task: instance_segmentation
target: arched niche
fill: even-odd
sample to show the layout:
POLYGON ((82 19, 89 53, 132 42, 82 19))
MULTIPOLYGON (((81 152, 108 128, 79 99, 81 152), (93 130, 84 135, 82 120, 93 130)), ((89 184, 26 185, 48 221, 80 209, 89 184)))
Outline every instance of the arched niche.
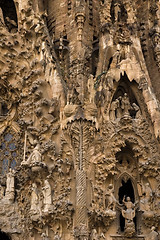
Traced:
POLYGON ((133 118, 139 118, 141 115, 142 111, 138 100, 137 99, 136 94, 137 94, 136 90, 138 89, 137 84, 134 80, 131 83, 129 80, 126 73, 122 76, 121 74, 121 77, 119 81, 116 85, 116 89, 113 95, 110 107, 110 119, 113 120, 114 120, 117 118, 121 118, 124 114, 122 113, 127 110, 124 109, 127 104, 128 111, 128 115, 132 117, 133 118), (111 115, 115 115, 114 117, 115 119, 113 119, 113 118, 111 115), (126 98, 125 96, 126 94, 126 98))
MULTIPOLYGON (((121 148, 121 151, 120 151, 116 153, 117 166, 118 170, 122 173, 125 172, 132 173, 133 175, 133 171, 137 171, 138 166, 137 159, 134 155, 134 153, 132 149, 128 143, 126 142, 125 141, 126 146, 121 148)), ((129 196, 131 197, 130 194, 129 196)))
POLYGON ((136 182, 131 175, 126 172, 124 172, 116 179, 115 188, 115 192, 116 198, 119 202, 121 205, 124 196, 128 196, 132 199, 131 200, 133 203, 137 201, 139 197, 138 196, 138 192, 136 182), (128 188, 129 187, 131 188, 128 188))
POLYGON ((3 233, 0 229, 0 239, 3 240, 11 240, 11 237, 7 234, 4 232, 3 233))
POLYGON ((13 0, 1 0, 0 3, 0 7, 2 11, 3 15, 3 19, 6 26, 8 30, 8 31, 13 33, 17 32, 18 28, 18 22, 16 9, 15 4, 13 0))
POLYGON ((93 40, 92 47, 93 45, 92 58, 92 70, 91 72, 94 77, 96 76, 98 64, 99 58, 99 41, 98 37, 94 36, 93 35, 93 40))
MULTIPOLYGON (((124 206, 123 201, 127 202, 126 201, 129 196, 131 202, 136 205, 136 204, 138 201, 138 193, 136 183, 136 181, 132 178, 133 177, 126 172, 125 171, 116 181, 115 189, 116 191, 116 196, 119 203, 122 209, 122 206, 124 206)), ((122 214, 122 210, 117 211, 119 222, 119 227, 120 233, 123 233, 125 230, 125 219, 122 214)), ((134 219, 133 217, 133 222, 135 226, 135 230, 139 229, 138 217, 138 213, 136 212, 134 219)))
POLYGON ((124 73, 123 77, 121 74, 120 82, 119 80, 118 85, 113 97, 113 101, 114 100, 120 96, 123 96, 125 92, 126 93, 127 93, 128 96, 130 100, 131 104, 135 102, 137 105, 138 103, 137 99, 132 89, 132 85, 134 84, 134 81, 131 83, 128 78, 126 73, 124 73))
POLYGON ((126 24, 128 17, 127 11, 124 4, 122 3, 124 2, 120 2, 120 3, 116 0, 112 0, 111 6, 110 9, 110 14, 112 23, 115 23, 117 19, 117 22, 125 22, 126 24))

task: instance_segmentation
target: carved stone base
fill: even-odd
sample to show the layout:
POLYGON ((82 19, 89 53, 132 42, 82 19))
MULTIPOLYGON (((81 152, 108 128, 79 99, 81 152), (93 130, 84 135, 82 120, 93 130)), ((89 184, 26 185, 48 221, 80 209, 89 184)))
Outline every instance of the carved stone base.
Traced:
POLYGON ((130 237, 132 238, 128 237, 127 237, 123 235, 111 235, 112 239, 113 240, 130 240, 128 239, 132 240, 136 240, 139 239, 139 240, 143 240, 146 238, 142 235, 136 236, 130 237))

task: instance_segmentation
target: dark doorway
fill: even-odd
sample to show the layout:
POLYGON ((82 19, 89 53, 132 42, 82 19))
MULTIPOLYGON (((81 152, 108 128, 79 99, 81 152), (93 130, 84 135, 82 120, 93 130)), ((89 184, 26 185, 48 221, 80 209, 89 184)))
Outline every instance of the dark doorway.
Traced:
POLYGON ((11 237, 10 237, 5 233, 1 231, 0 232, 0 240, 11 240, 11 237))
POLYGON ((123 201, 124 196, 129 197, 130 197, 132 202, 134 203, 135 202, 134 191, 132 184, 130 179, 129 179, 125 182, 126 181, 122 180, 122 185, 119 189, 119 201, 121 205, 122 203, 122 199, 123 201))
MULTIPOLYGON (((129 197, 130 197, 131 200, 134 204, 135 200, 134 191, 131 180, 129 179, 126 181, 122 180, 122 185, 119 189, 119 203, 122 204, 123 202, 122 200, 124 199, 126 202, 126 198, 129 197)), ((125 229, 125 220, 121 212, 120 217, 120 228, 123 233, 125 229)), ((136 216, 133 220, 135 225, 135 229, 136 227, 136 216)))

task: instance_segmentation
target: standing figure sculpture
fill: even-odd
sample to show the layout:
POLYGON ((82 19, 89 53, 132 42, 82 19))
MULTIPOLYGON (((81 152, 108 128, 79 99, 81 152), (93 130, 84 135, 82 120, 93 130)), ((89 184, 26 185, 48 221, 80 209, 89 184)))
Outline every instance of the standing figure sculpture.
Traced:
POLYGON ((119 120, 122 116, 122 110, 121 105, 122 97, 120 96, 118 97, 117 108, 117 118, 119 118, 119 120))
POLYGON ((115 211, 116 205, 116 198, 114 196, 114 188, 112 184, 109 184, 108 188, 107 189, 105 194, 106 198, 107 211, 108 210, 115 211))
POLYGON ((146 215, 148 211, 149 213, 151 210, 152 204, 152 200, 153 194, 151 189, 149 185, 149 183, 146 183, 144 187, 143 188, 143 193, 142 197, 140 201, 140 208, 146 215))
POLYGON ((51 188, 50 184, 48 180, 45 180, 44 183, 44 187, 42 188, 43 192, 44 200, 44 210, 42 211, 47 212, 51 209, 52 202, 51 189, 51 188))
POLYGON ((123 203, 125 207, 125 209, 122 209, 122 215, 125 219, 125 234, 129 236, 132 236, 134 234, 135 230, 135 226, 133 220, 135 216, 135 204, 131 202, 131 200, 129 196, 126 199, 128 201, 125 201, 125 196, 124 195, 123 202, 123 203))
POLYGON ((95 92, 94 85, 94 78, 92 74, 90 74, 90 76, 88 80, 88 85, 89 99, 89 103, 94 103, 95 92))
POLYGON ((121 11, 120 4, 119 3, 115 3, 114 6, 114 11, 115 9, 114 13, 115 17, 115 22, 118 22, 120 18, 121 11))
POLYGON ((115 121, 116 117, 116 112, 119 102, 119 100, 118 99, 114 100, 111 104, 110 113, 110 117, 111 121, 115 121))
POLYGON ((15 176, 14 169, 13 171, 10 167, 8 174, 7 173, 6 188, 5 198, 10 201, 12 202, 14 201, 15 191, 15 176))
POLYGON ((124 93, 124 95, 121 102, 121 106, 123 111, 123 116, 127 117, 130 116, 129 110, 131 109, 131 106, 127 93, 124 93))
POLYGON ((98 240, 98 236, 97 231, 96 229, 93 229, 91 233, 91 235, 90 239, 93 240, 98 240))
POLYGON ((37 184, 35 183, 33 183, 32 186, 31 201, 31 206, 30 210, 32 213, 33 214, 38 214, 39 212, 39 200, 38 191, 37 184))

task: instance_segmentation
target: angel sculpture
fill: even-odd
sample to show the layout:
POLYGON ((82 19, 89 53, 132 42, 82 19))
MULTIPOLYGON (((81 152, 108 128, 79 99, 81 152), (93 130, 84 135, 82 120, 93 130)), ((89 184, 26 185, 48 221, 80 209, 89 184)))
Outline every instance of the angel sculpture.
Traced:
POLYGON ((132 236, 135 232, 135 225, 133 221, 133 220, 135 216, 135 211, 137 207, 136 207, 138 202, 134 203, 133 204, 129 196, 125 196, 124 196, 122 201, 123 203, 120 208, 121 208, 121 212, 123 217, 124 217, 125 221, 125 234, 129 236, 132 236), (126 198, 126 202, 125 199, 125 198, 126 197, 126 198), (124 206, 123 208, 121 207, 124 206))
POLYGON ((122 209, 122 216, 126 219, 132 221, 135 216, 135 206, 131 201, 130 197, 127 197, 126 200, 128 201, 125 201, 125 197, 124 195, 123 202, 125 206, 125 209, 122 209))

